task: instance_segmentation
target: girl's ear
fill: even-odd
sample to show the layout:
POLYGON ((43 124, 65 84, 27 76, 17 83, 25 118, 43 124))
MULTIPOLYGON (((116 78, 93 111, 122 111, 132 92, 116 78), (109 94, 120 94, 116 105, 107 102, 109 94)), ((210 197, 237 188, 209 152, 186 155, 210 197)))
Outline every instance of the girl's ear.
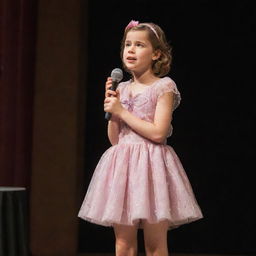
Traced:
POLYGON ((161 52, 159 49, 155 51, 152 56, 152 60, 156 60, 160 58, 161 54, 161 52))

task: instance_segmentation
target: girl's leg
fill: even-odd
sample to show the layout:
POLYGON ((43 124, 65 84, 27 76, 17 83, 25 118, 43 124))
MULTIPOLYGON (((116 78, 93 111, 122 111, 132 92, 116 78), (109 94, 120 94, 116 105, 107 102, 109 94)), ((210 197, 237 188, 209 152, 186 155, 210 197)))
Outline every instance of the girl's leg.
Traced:
POLYGON ((114 224, 114 229, 116 240, 116 256, 136 256, 137 254, 137 226, 116 225, 115 226, 114 224))
POLYGON ((143 221, 144 231, 144 238, 146 255, 149 256, 168 256, 168 255, 167 234, 169 225, 167 221, 163 221, 156 224, 150 224, 146 221, 143 221))

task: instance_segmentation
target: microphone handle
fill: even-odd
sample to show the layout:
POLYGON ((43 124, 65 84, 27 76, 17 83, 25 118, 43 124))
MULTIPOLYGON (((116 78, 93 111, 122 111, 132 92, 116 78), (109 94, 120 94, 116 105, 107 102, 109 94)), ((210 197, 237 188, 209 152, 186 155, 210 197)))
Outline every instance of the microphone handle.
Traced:
POLYGON ((112 113, 106 112, 105 115, 105 119, 109 121, 110 120, 112 115, 110 114, 112 113))
MULTIPOLYGON (((112 87, 111 85, 110 90, 115 91, 116 91, 117 85, 118 87, 118 82, 114 80, 112 82, 112 87)), ((108 112, 106 112, 105 115, 105 119, 109 121, 111 118, 112 114, 108 112)))

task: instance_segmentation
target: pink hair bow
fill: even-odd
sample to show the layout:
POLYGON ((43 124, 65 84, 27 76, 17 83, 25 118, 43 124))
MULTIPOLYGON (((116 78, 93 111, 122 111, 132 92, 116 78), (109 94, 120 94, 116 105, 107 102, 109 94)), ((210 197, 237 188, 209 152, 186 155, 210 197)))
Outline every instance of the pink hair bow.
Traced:
POLYGON ((139 21, 131 20, 127 26, 126 26, 125 30, 129 29, 138 25, 139 23, 139 21))

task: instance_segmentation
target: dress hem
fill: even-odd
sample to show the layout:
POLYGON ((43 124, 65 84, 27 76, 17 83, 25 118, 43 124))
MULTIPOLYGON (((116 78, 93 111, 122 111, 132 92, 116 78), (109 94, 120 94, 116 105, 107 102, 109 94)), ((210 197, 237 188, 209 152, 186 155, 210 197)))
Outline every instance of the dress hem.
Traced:
POLYGON ((170 221, 169 222, 169 230, 171 230, 179 227, 182 225, 188 224, 194 222, 203 218, 203 216, 194 217, 190 217, 180 221, 177 221, 174 223, 170 220, 167 218, 160 218, 155 222, 150 222, 149 220, 142 218, 132 220, 132 222, 130 223, 125 223, 113 221, 109 220, 110 221, 101 221, 91 218, 80 215, 78 215, 78 217, 88 222, 102 226, 107 227, 113 227, 116 223, 116 225, 133 226, 138 226, 139 229, 143 229, 142 221, 145 220, 146 220, 150 223, 148 224, 156 224, 166 220, 170 221))

